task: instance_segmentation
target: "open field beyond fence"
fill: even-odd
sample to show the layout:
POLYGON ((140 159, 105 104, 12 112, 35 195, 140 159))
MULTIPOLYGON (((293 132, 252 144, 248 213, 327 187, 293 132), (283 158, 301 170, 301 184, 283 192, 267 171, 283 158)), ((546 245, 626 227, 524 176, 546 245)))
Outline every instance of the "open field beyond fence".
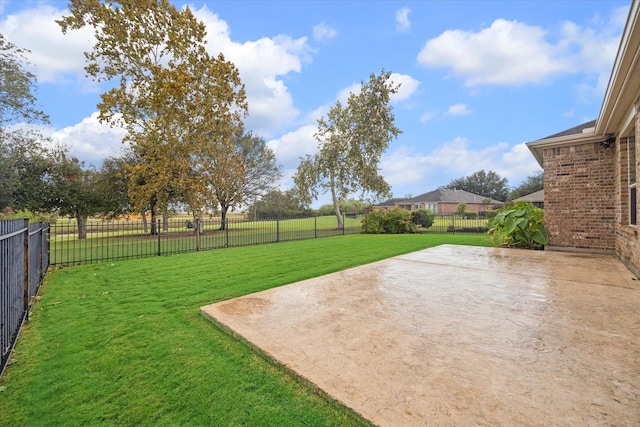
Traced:
MULTIPOLYGON (((88 221, 86 238, 79 240, 77 224, 74 220, 60 220, 51 225, 50 244, 51 255, 50 260, 52 265, 72 265, 153 256, 157 256, 222 248, 245 246, 350 234, 357 234, 361 232, 361 215, 344 215, 344 229, 338 228, 335 216, 264 220, 247 220, 241 217, 232 217, 223 222, 218 218, 201 220, 200 233, 196 233, 196 224, 186 216, 158 222, 155 229, 155 234, 151 234, 151 225, 139 220, 120 220, 114 221, 92 220, 88 221)), ((419 230, 423 233, 458 233, 477 234, 486 232, 487 219, 467 219, 457 216, 437 216, 432 227, 419 230)))

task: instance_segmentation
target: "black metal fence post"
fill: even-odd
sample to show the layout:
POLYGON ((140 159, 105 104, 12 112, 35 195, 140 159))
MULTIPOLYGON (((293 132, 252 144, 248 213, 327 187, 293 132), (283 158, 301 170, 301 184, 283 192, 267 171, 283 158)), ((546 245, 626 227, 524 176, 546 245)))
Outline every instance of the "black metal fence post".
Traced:
POLYGON ((225 232, 225 247, 229 248, 229 219, 227 218, 225 218, 223 224, 224 224, 225 232))
POLYGON ((200 251, 201 247, 201 238, 200 240, 201 231, 200 233, 201 227, 201 222, 200 218, 196 218, 195 221, 195 233, 196 247, 196 251, 200 251))
POLYGON ((161 244, 160 225, 160 219, 157 219, 157 225, 156 229, 157 237, 157 255, 160 256, 161 256, 161 244))
POLYGON ((280 221, 279 216, 276 220, 276 242, 280 242, 280 221))
POLYGON ((314 216, 314 238, 317 238, 317 233, 318 229, 317 224, 317 216, 314 216))
POLYGON ((29 253, 29 222, 28 218, 24 218, 24 223, 23 227, 27 230, 24 232, 23 245, 24 250, 23 257, 24 274, 23 283, 23 311, 25 314, 25 319, 28 320, 29 302, 29 253))

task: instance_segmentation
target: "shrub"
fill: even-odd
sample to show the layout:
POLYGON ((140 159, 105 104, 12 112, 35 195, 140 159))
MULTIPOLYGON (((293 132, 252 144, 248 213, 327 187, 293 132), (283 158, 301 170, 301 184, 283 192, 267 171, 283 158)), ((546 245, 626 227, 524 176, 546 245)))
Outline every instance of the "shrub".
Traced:
POLYGON ((544 224, 544 211, 527 202, 516 202, 512 206, 499 210, 495 217, 490 220, 488 224, 492 242, 496 246, 516 247, 520 248, 539 249, 543 248, 548 242, 548 236, 544 224))
POLYGON ((365 216, 362 220, 362 233, 369 234, 384 234, 384 221, 385 213, 379 210, 373 210, 365 216))
POLYGON ((388 211, 384 220, 384 229, 386 234, 395 234, 414 233, 416 228, 415 224, 411 220, 411 212, 405 209, 399 208, 395 208, 388 211))
POLYGON ((478 212, 474 211, 465 211, 464 214, 463 213, 465 219, 478 219, 478 212))
POLYGON ((416 226, 411 219, 411 212, 401 208, 397 207, 384 213, 380 211, 373 211, 364 217, 362 221, 362 232, 369 234, 395 234, 414 233, 416 230, 416 226))
POLYGON ((432 226, 434 221, 435 216, 431 210, 423 209, 419 209, 411 213, 411 218, 412 222, 416 225, 424 228, 428 228, 432 226))

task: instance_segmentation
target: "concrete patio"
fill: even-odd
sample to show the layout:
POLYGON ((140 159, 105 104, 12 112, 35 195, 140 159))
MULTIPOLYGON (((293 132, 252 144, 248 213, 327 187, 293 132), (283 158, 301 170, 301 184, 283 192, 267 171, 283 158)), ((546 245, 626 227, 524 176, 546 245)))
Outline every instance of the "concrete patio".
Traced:
POLYGON ((203 307, 202 313, 377 425, 388 426, 469 425, 571 426, 580 425, 640 426, 640 284, 615 256, 578 253, 536 251, 444 245, 203 307))

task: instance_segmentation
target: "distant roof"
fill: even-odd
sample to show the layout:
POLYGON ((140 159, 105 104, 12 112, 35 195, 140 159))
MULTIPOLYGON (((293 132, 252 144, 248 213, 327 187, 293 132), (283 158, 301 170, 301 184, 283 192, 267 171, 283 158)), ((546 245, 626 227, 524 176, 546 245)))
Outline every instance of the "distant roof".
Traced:
POLYGON ((595 128, 596 120, 592 120, 590 121, 574 127, 552 135, 542 138, 543 139, 547 139, 559 137, 584 133, 583 131, 587 129, 595 128))
POLYGON ((514 201, 536 202, 544 202, 544 190, 539 190, 539 191, 514 199, 514 201))
POLYGON ((399 203, 409 199, 403 198, 391 198, 379 204, 378 204, 374 206, 387 207, 392 207, 399 203))
MULTIPOLYGON (((410 203, 429 202, 438 202, 461 203, 463 202, 468 203, 482 203, 489 198, 462 190, 446 189, 440 188, 429 192, 425 193, 405 201, 410 203)), ((493 199, 489 199, 492 204, 502 204, 503 202, 493 199)))

